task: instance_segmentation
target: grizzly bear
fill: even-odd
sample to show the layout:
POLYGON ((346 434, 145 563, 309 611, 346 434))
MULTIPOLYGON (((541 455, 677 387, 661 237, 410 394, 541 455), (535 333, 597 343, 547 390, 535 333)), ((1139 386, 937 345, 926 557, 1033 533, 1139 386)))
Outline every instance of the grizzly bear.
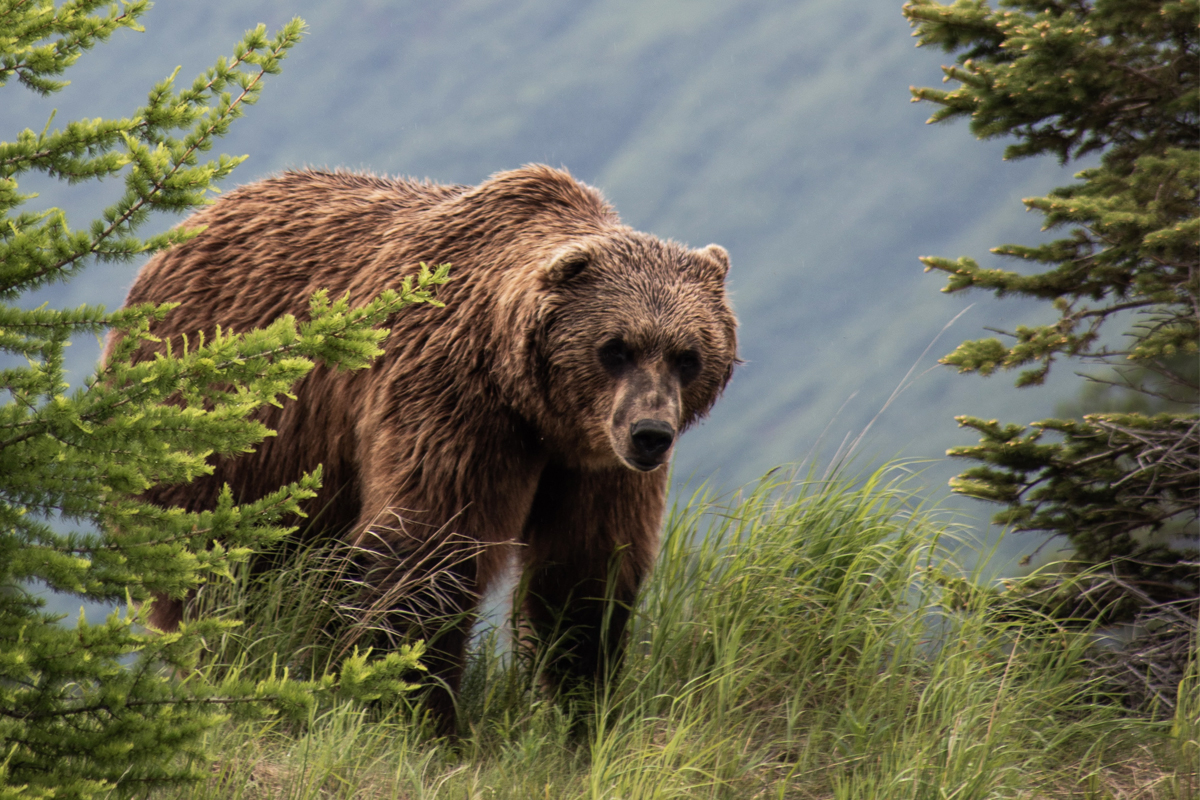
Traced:
MULTIPOLYGON (((384 627, 431 639, 425 662, 437 679, 430 700, 444 730, 451 730, 470 617, 513 553, 523 568, 523 623, 535 641, 555 641, 555 656, 546 660, 546 682, 559 691, 601 680, 618 659, 631 604, 655 556, 667 485, 667 464, 679 434, 706 414, 726 385, 736 361, 735 321, 724 288, 729 256, 717 244, 694 250, 627 228, 598 192, 558 170, 536 165, 495 175, 477 187, 399 180, 339 171, 295 171, 239 188, 183 223, 206 228, 199 236, 151 258, 137 277, 126 303, 181 303, 151 332, 167 341, 215 330, 249 331, 288 313, 306 319, 309 297, 320 288, 362 305, 425 264, 451 264, 451 281, 438 290, 445 307, 411 306, 391 318, 383 354, 370 369, 344 373, 318 365, 295 390, 295 399, 259 415, 277 434, 243 457, 216 460, 212 476, 151 492, 151 501, 198 510, 212 507, 225 483, 240 503, 256 499, 322 464, 324 480, 307 533, 355 545, 361 582, 385 610, 384 627)), ((183 601, 161 596, 150 613, 155 627, 172 631, 182 618, 183 601)))

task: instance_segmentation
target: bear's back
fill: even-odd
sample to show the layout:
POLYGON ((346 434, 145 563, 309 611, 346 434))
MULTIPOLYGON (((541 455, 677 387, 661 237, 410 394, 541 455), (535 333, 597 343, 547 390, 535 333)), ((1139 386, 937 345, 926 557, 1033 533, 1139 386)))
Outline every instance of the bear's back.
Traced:
POLYGON ((306 319, 309 297, 320 288, 336 297, 351 289, 357 273, 371 265, 384 243, 385 234, 397 219, 413 216, 464 193, 470 187, 450 186, 346 172, 303 171, 287 173, 236 189, 182 224, 188 228, 206 228, 196 238, 156 255, 141 270, 126 299, 126 304, 176 302, 181 304, 155 332, 168 337, 212 330, 215 324, 237 332, 264 326, 285 313, 306 319))

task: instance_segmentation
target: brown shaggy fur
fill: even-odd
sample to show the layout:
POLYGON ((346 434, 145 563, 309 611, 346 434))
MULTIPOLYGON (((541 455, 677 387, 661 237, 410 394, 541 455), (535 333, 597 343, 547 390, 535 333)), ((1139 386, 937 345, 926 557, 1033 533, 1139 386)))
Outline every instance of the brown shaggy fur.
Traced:
MULTIPOLYGON (((441 562, 453 577, 388 598, 389 626, 433 637, 421 622, 458 613, 460 622, 437 634, 426 663, 447 685, 432 701, 449 729, 470 613, 516 549, 528 588, 524 619, 545 640, 569 630, 549 668, 551 684, 565 688, 602 676, 618 654, 629 607, 655 556, 666 488, 666 463, 677 434, 708 412, 729 378, 735 361, 735 322, 723 290, 729 257, 716 244, 696 251, 625 227, 599 193, 555 169, 530 166, 494 176, 478 187, 438 185, 341 172, 298 171, 240 188, 184 223, 208 228, 194 240, 156 256, 141 270, 126 303, 182 302, 153 332, 167 340, 220 327, 239 332, 266 325, 286 312, 305 319, 309 297, 319 288, 362 305, 423 263, 452 263, 451 281, 438 292, 447 307, 416 306, 395 315, 383 355, 371 369, 348 374, 317 367, 296 390, 297 400, 261 414, 277 435, 246 456, 217 462, 212 477, 152 492, 151 500, 195 510, 213 506, 220 487, 228 482, 238 501, 253 500, 323 463, 325 487, 310 507, 320 511, 318 535, 341 536, 369 553, 361 573, 380 597, 422 563, 441 562)), ((151 616, 160 629, 174 629, 182 615, 182 602, 160 597, 151 616)))

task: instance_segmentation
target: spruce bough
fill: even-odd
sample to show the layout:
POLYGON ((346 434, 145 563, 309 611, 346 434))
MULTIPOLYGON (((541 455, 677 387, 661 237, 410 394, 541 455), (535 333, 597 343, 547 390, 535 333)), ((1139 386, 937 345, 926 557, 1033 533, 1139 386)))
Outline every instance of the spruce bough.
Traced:
MULTIPOLYGON (((983 268, 971 259, 922 258, 925 267, 949 274, 946 292, 980 289, 1049 301, 1058 317, 1049 324, 1018 328, 1004 337, 965 342, 941 361, 965 373, 1020 369, 1017 386, 1039 385, 1060 357, 1102 368, 1090 378, 1117 386, 1133 399, 1124 409, 1019 425, 961 415, 957 421, 982 435, 978 445, 950 449, 950 455, 980 462, 952 481, 954 491, 1007 506, 994 519, 1019 531, 1040 531, 1066 536, 1081 567, 1099 567, 1160 603, 1200 595, 1196 545, 1200 484, 1200 425, 1196 363, 1200 338, 1200 221, 1196 197, 1200 174, 1200 90, 1196 0, 1002 0, 994 11, 985 0, 959 0, 951 5, 915 0, 903 6, 920 45, 937 45, 959 57, 943 70, 953 89, 913 88, 913 99, 940 105, 929 122, 965 117, 979 138, 1011 137, 1006 159, 1052 154, 1063 164, 1094 154, 1100 163, 1077 173, 1078 182, 1024 202, 1045 217, 1045 229, 1067 229, 1067 236, 1040 246, 1003 245, 991 251, 1025 264, 1025 272, 983 268)), ((1117 617, 1133 611, 1132 595, 1094 611, 1117 617)))
MULTIPOLYGON (((90 305, 73 309, 23 308, 19 299, 35 288, 69 280, 88 266, 141 258, 201 233, 178 228, 142 239, 135 232, 154 212, 184 212, 208 203, 208 194, 243 158, 200 158, 259 95, 263 81, 301 38, 303 23, 297 18, 270 39, 261 25, 187 89, 177 89, 172 76, 154 87, 145 105, 130 118, 83 120, 0 143, 0 348, 14 365, 0 370, 6 400, 0 408, 0 798, 124 796, 207 775, 202 735, 225 718, 280 714, 303 721, 317 702, 393 700, 412 687, 403 680, 419 668, 420 645, 374 659, 356 652, 334 673, 303 682, 290 679, 283 664, 267 680, 242 680, 235 669, 215 684, 194 669, 204 642, 238 624, 234 620, 202 619, 166 635, 146 631, 144 602, 157 592, 180 596, 208 581, 227 579, 233 567, 290 533, 289 523, 320 484, 319 471, 250 504, 236 505, 227 490, 214 510, 202 513, 155 507, 138 499, 152 485, 185 482, 209 471, 208 459, 247 452, 273 432, 251 417, 256 408, 281 402, 316 362, 360 370, 380 354, 381 322, 408 304, 435 301, 432 290, 446 279, 446 268, 426 269, 360 309, 318 292, 306 322, 285 316, 263 331, 195 337, 181 350, 133 365, 129 358, 171 306, 140 306, 112 312, 90 305), (73 183, 116 175, 125 182, 123 195, 86 228, 74 229, 59 209, 28 210, 17 179, 31 170, 73 183), (70 392, 64 379, 63 352, 72 336, 101 335, 110 327, 125 334, 113 357, 81 388, 70 392), (105 620, 64 626, 29 589, 38 587, 124 605, 105 620)), ((146 0, 110 4, 96 0, 0 0, 0 89, 15 83, 45 95, 64 87, 60 76, 87 50, 122 27, 139 31, 146 0)))

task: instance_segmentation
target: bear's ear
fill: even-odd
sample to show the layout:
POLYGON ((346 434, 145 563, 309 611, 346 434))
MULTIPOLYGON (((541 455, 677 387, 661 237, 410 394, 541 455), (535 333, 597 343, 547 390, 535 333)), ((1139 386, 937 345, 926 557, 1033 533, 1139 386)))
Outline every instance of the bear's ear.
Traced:
POLYGON ((542 278, 546 286, 562 286, 574 279, 586 269, 595 257, 588 247, 572 246, 559 251, 547 262, 542 271, 542 278))
POLYGON ((694 252, 705 261, 705 267, 710 266, 719 280, 724 281, 730 267, 730 261, 728 253, 724 248, 716 244, 710 244, 704 248, 698 250, 694 252))

